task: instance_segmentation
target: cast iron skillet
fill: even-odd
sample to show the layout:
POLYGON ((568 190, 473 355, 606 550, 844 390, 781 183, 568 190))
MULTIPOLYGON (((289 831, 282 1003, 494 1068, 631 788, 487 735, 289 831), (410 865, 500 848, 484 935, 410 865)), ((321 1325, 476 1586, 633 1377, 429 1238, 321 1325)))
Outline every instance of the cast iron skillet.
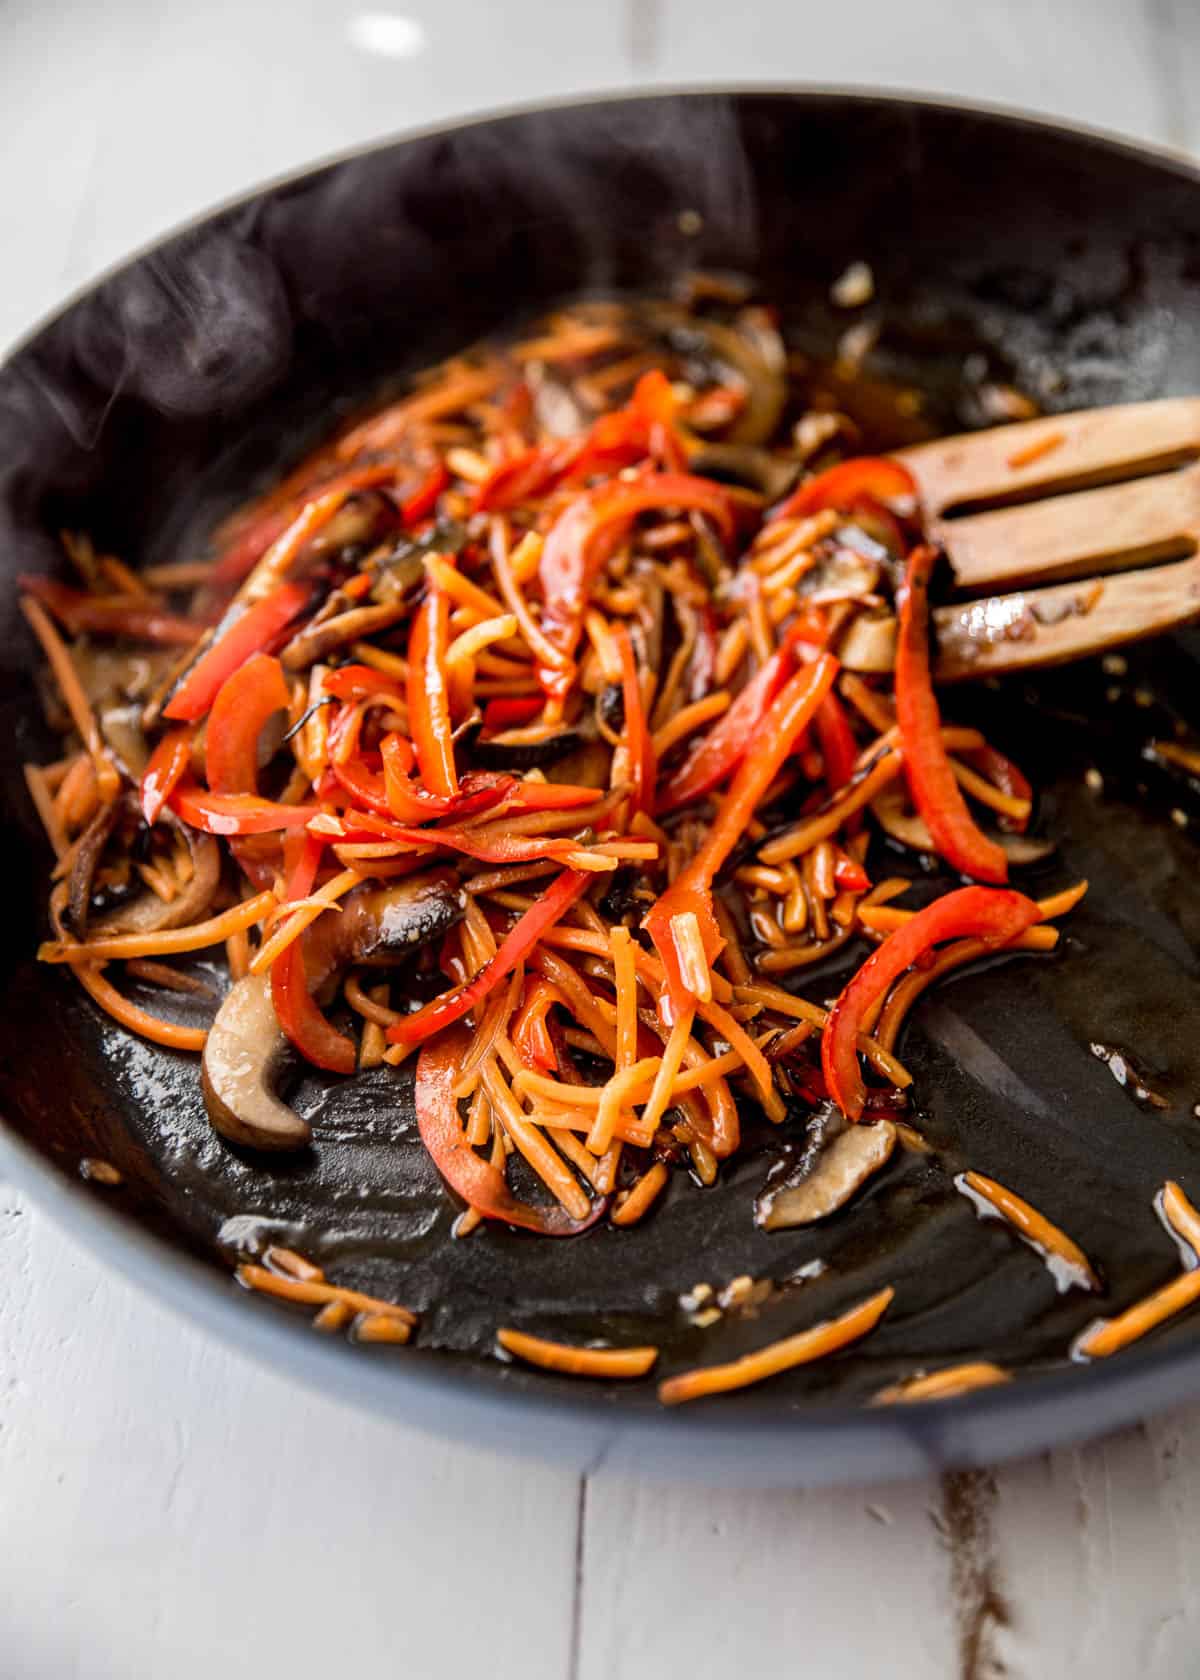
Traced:
MULTIPOLYGON (((612 100, 505 116, 397 142, 263 190, 152 248, 81 296, 19 349, 0 373, 0 756, 6 935, 0 1037, 0 1165, 88 1244, 250 1350, 346 1397, 442 1431, 547 1455, 777 1483, 850 1479, 995 1458, 1103 1429, 1200 1390, 1200 1337, 1186 1318, 1109 1365, 1083 1370, 1064 1360, 1070 1338, 1098 1310, 1111 1313, 1168 1276, 1178 1262, 1150 1207, 1168 1175, 1200 1191, 1199 966, 1200 896, 1192 841, 1169 812, 1193 815, 1192 792, 1139 759, 1147 735, 1186 715, 1197 671, 1187 638, 1154 649, 1123 683, 1095 670, 962 699, 1042 787, 1041 824, 1065 843, 1034 887, 1087 874, 1094 887, 1059 956, 965 976, 925 1003, 904 1045, 936 1156, 904 1159, 826 1227, 767 1236, 749 1212, 772 1155, 751 1150, 713 1192, 682 1183, 644 1226, 553 1243, 494 1228, 452 1244, 450 1203, 416 1137, 407 1085, 386 1069, 341 1088, 306 1079, 295 1100, 315 1117, 316 1149, 298 1163, 266 1166, 215 1141, 203 1117, 195 1063, 115 1033, 64 975, 30 960, 43 924, 48 859, 19 777, 19 761, 49 747, 31 692, 32 649, 14 609, 12 574, 57 566, 55 532, 71 525, 141 562, 180 556, 196 532, 378 384, 582 288, 654 291, 697 264, 755 273, 801 343, 818 352, 833 341, 827 286, 852 258, 873 264, 893 371, 929 385, 951 425, 965 355, 1061 408, 1200 390, 1200 179, 1186 164, 1027 119, 901 98, 817 92, 704 93, 612 100), (648 1388, 579 1384, 498 1362, 490 1347, 498 1321, 559 1335, 660 1341, 666 1368, 727 1357, 842 1309, 887 1281, 897 1285, 897 1306, 858 1351, 743 1393, 663 1415, 648 1388), (263 1238, 288 1240, 348 1280, 421 1309, 420 1346, 387 1354, 320 1337, 288 1310, 239 1292, 230 1261, 263 1238), (966 1163, 1015 1185, 1079 1239, 1111 1284, 1100 1305, 1059 1295, 1037 1258, 996 1224, 980 1225, 949 1179, 966 1163), (867 1411, 860 1403, 885 1381, 983 1350, 1024 1370, 1013 1387, 942 1405, 867 1411), (759 1311, 698 1332, 678 1309, 680 1293, 747 1273, 785 1284, 759 1311), (1138 1103, 1089 1045, 1133 1049, 1167 1107, 1138 1103), (125 1175, 119 1190, 80 1184, 80 1157, 107 1158, 125 1175), (816 1281, 784 1283, 818 1254, 831 1268, 816 1281), (1105 771, 1102 795, 1083 783, 1090 765, 1105 771)), ((814 977, 810 996, 833 991, 837 973, 814 977)))

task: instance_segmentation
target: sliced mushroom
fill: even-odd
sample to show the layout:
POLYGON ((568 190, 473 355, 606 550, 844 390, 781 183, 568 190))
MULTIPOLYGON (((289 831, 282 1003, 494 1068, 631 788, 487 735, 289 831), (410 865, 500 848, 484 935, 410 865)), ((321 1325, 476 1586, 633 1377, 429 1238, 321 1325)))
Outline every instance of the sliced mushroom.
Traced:
MULTIPOLYGON (((909 849, 930 854, 937 852, 932 837, 924 821, 918 814, 907 809, 903 792, 895 787, 883 791, 871 804, 872 812, 890 838, 909 849)), ((1038 862, 1051 855, 1056 849, 1055 841, 993 829, 989 826, 983 831, 1001 847, 1010 863, 1016 867, 1038 862)))
POLYGON ((897 621, 894 615, 889 612, 878 614, 860 613, 848 627, 837 648, 838 656, 846 669, 861 673, 891 673, 895 660, 897 621))
POLYGON ((801 469, 800 461, 778 456, 763 448, 752 445, 724 442, 705 445, 689 458, 689 472, 723 483, 746 487, 761 493, 769 505, 783 499, 795 485, 801 469))
POLYGON ((861 600, 871 595, 880 580, 881 567, 878 561, 845 544, 829 545, 812 568, 801 577, 797 585, 797 593, 812 605, 827 604, 848 600, 861 600))
POLYGON ((730 374, 745 392, 745 406, 725 435, 727 442, 741 444, 764 444, 776 430, 786 402, 786 351, 779 333, 760 310, 743 310, 735 326, 690 315, 674 306, 665 305, 653 307, 649 313, 651 326, 661 333, 671 348, 684 357, 693 356, 710 367, 717 383, 730 374))
POLYGON ((98 938, 127 933, 150 933, 187 925, 201 919, 215 896, 221 873, 221 852, 216 838, 179 823, 178 828, 190 850, 193 868, 192 878, 169 904, 149 890, 97 919, 92 926, 93 936, 98 938))
POLYGON ((467 529, 460 521, 442 518, 420 539, 403 536, 375 550, 368 558, 365 568, 372 578, 371 599, 381 605, 401 601, 412 605, 425 584, 424 556, 434 554, 456 554, 467 540, 467 529))
POLYGON ((131 783, 138 783, 146 767, 149 751, 141 725, 141 703, 129 701, 103 707, 98 716, 101 733, 121 772, 131 783))
POLYGON ((526 365, 525 376, 531 391, 534 416, 540 428, 554 437, 571 438, 585 431, 593 418, 583 407, 567 383, 549 369, 531 363, 526 365))
POLYGON ((78 939, 85 938, 95 876, 99 861, 121 813, 121 802, 114 801, 97 812, 80 838, 68 878, 67 925, 78 939))
POLYGON ((317 990, 336 973, 353 964, 380 964, 395 962, 426 941, 442 933, 460 919, 465 909, 465 897, 454 874, 447 870, 437 870, 403 879, 388 887, 360 887, 341 901, 343 910, 320 917, 303 936, 306 971, 311 985, 317 990))
POLYGON ((892 1153, 897 1137, 896 1127, 888 1120, 862 1122, 849 1126, 821 1151, 811 1171, 799 1182, 761 1196, 756 1206, 756 1223, 769 1230, 789 1228, 821 1220, 845 1205, 865 1182, 884 1165, 892 1153))
MULTIPOLYGON (((214 1129, 231 1142, 263 1150, 297 1149, 311 1141, 309 1124, 276 1095, 273 1088, 289 1048, 272 1004, 268 976, 249 975, 236 982, 220 1006, 207 1037, 202 1062, 204 1102, 214 1129)), ((302 936, 306 973, 310 985, 317 992, 347 965, 390 962, 451 926, 463 913, 464 897, 450 871, 438 870, 381 888, 363 887, 342 901, 342 912, 324 915, 302 936)))
POLYGON ((580 730, 542 727, 541 735, 527 729, 515 729, 472 742, 470 756, 473 762, 486 768, 502 770, 510 769, 519 771, 542 767, 559 761, 578 750, 584 744, 580 730))
POLYGON ((361 639, 391 626, 407 615, 410 609, 405 599, 377 605, 359 606, 307 625, 285 646, 280 656, 283 666, 290 671, 302 671, 349 642, 361 639))
POLYGON ((312 1131, 307 1121, 275 1095, 272 1086, 286 1057, 288 1043, 277 1022, 267 975, 247 975, 236 982, 224 1000, 208 1032, 202 1059, 202 1090, 209 1118, 216 1131, 231 1142, 262 1150, 295 1150, 309 1143, 312 1131))

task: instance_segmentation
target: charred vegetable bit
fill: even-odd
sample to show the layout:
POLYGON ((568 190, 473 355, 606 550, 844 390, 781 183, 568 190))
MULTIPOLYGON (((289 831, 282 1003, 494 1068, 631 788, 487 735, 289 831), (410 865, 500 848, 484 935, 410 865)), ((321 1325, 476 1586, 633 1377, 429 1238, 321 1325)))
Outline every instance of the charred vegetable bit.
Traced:
MULTIPOLYGON (((1036 903, 1004 883, 1046 843, 1026 837, 1035 791, 999 745, 943 719, 931 676, 928 598, 936 573, 908 470, 888 456, 837 457, 858 430, 745 286, 699 277, 683 301, 587 302, 562 310, 514 344, 479 344, 424 375, 409 392, 330 437, 213 533, 209 553, 137 573, 69 538, 70 578, 22 578, 24 617, 47 658, 48 715, 63 743, 55 765, 26 767, 27 786, 55 854, 54 937, 40 948, 124 1026, 180 1051, 202 1048, 201 1085, 213 1128, 234 1145, 267 1152, 322 1145, 279 1088, 290 1065, 381 1081, 412 1059, 419 1134, 457 1210, 455 1241, 496 1222, 539 1236, 574 1238, 604 1221, 617 1246, 726 1171, 752 1103, 790 1136, 810 1125, 802 1171, 764 1189, 757 1216, 768 1230, 852 1218, 921 1139, 903 1118, 916 1084, 894 1052, 907 1015, 929 984, 996 950, 1040 962, 1084 885, 1036 903), (894 683, 844 672, 838 649, 893 597, 899 622, 894 683), (876 864, 894 840, 944 866, 916 911, 892 902, 911 885, 876 864), (205 1026, 210 987, 161 961, 226 946, 231 983, 205 1026), (122 964, 142 988, 160 982, 189 1025, 144 1012, 121 993, 122 964), (826 957, 849 973, 830 1009, 826 957)), ((666 1405, 741 1386, 834 1352, 869 1332, 893 1300, 886 1287, 839 1317, 817 1310, 744 1359, 666 1377, 666 1405)), ((351 1323, 359 1341, 403 1342, 413 1315, 327 1282, 318 1268, 283 1249, 239 1272, 247 1286, 318 1307, 320 1330, 351 1323)), ((642 1379, 658 1358, 655 1347, 578 1345, 498 1327, 500 1352, 569 1376, 642 1379)), ((1070 1239, 1010 1190, 970 1173, 963 1188, 1085 1288, 1097 1277, 1070 1239)), ((1187 1282, 1084 1339, 1081 1352, 1106 1353, 1193 1291, 1187 1282)), ((979 1362, 906 1382, 897 1399, 952 1393, 1000 1376, 979 1362)))

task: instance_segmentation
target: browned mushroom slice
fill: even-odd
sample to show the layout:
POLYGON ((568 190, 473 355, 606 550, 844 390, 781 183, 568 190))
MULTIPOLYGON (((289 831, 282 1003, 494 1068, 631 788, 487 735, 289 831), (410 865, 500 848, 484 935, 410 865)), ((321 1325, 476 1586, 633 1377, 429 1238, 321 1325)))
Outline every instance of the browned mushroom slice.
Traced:
POLYGON ((799 1183, 762 1198, 756 1211, 756 1222, 770 1230, 787 1228, 813 1222, 826 1217, 846 1204, 863 1184, 886 1163, 895 1145, 897 1133, 891 1121, 881 1120, 874 1123, 850 1126, 842 1132, 822 1151, 811 1173, 799 1183))
MULTIPOLYGON (((904 790, 892 788, 881 793, 871 803, 872 812, 890 838, 909 849, 932 854, 936 849, 926 824, 918 814, 907 809, 904 790)), ((1013 834, 988 828, 986 832, 1004 851, 1010 863, 1017 867, 1041 861, 1056 850, 1055 842, 1021 834, 1013 834)))
POLYGON ((782 500, 794 486, 799 475, 801 463, 754 445, 721 442, 706 444, 689 458, 688 468, 692 473, 711 478, 719 482, 744 486, 761 493, 769 504, 782 500))
POLYGON ((192 877, 175 898, 168 902, 149 891, 97 918, 90 926, 91 937, 98 938, 130 933, 149 933, 189 925, 202 919, 216 894, 221 872, 221 852, 216 838, 179 823, 178 827, 190 850, 193 868, 192 877))
POLYGON ((116 801, 98 810, 80 837, 68 878, 67 924, 77 938, 85 938, 95 875, 101 857, 121 813, 120 801, 116 801))
POLYGON ((415 947, 442 933, 460 919, 465 908, 465 898, 452 871, 441 869, 403 879, 388 887, 360 887, 343 899, 341 912, 320 917, 303 936, 306 969, 310 983, 316 989, 337 972, 353 964, 384 964, 398 961, 415 947))
POLYGON ((247 975, 233 985, 209 1029, 202 1058, 202 1086, 206 1110, 213 1126, 228 1141, 261 1150, 294 1150, 311 1141, 310 1124, 277 1096, 272 1088, 286 1054, 288 1044, 275 1016, 268 975, 247 975))
MULTIPOLYGON (((302 1148, 312 1138, 309 1124, 275 1094, 274 1086, 289 1047, 274 1012, 268 975, 249 975, 235 983, 221 1005, 209 1031, 202 1059, 202 1083, 206 1108, 213 1127, 229 1141, 264 1151, 302 1148)), ((382 888, 361 888, 342 901, 342 914, 325 914, 302 937, 308 983, 316 990, 350 964, 390 962, 451 926, 463 913, 464 896, 449 871, 436 871, 382 888)))
POLYGON ((364 638, 396 623, 409 612, 409 605, 403 600, 390 603, 354 607, 305 626, 284 648, 280 656, 282 664, 289 671, 302 671, 349 642, 364 638))
POLYGON ((726 433, 726 441, 741 444, 763 444, 774 434, 786 402, 786 352, 781 336, 762 311, 750 309, 741 312, 734 326, 690 315, 672 305, 658 305, 648 311, 651 324, 677 353, 705 364, 715 383, 724 383, 730 374, 745 394, 744 407, 726 433))

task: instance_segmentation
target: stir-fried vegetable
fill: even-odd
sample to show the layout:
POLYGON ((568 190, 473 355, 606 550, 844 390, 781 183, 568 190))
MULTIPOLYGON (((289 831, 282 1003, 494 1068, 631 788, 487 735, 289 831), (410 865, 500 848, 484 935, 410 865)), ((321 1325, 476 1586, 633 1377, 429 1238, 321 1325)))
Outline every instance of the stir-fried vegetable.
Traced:
MULTIPOLYGON (((1032 789, 1000 747, 943 721, 930 677, 928 592, 935 572, 908 471, 884 455, 829 462, 843 426, 789 366, 773 315, 714 282, 695 304, 579 305, 518 345, 480 347, 426 375, 412 392, 332 438, 214 533, 211 556, 140 576, 76 538, 68 546, 79 580, 24 579, 26 615, 50 662, 64 743, 59 765, 27 768, 28 786, 57 857, 56 938, 41 948, 127 1026, 179 1049, 202 1045, 205 1031, 141 1012, 100 970, 171 977, 156 961, 225 942, 233 984, 212 1022, 202 1076, 212 1124, 231 1142, 267 1150, 322 1143, 271 1086, 290 1053, 343 1078, 415 1055, 418 1126, 433 1162, 464 1208, 457 1235, 491 1219, 550 1236, 576 1235, 606 1214, 623 1231, 670 1202, 681 1169, 711 1185, 740 1144, 739 1098, 788 1128, 829 1098, 849 1121, 889 1118, 843 1139, 781 1194, 768 1226, 826 1217, 891 1169, 912 1079, 893 1052, 904 1021, 928 983, 993 950, 1047 951, 1083 886, 1042 902, 984 885, 945 891, 915 913, 895 902, 909 886, 887 854, 897 844, 933 856, 946 872, 1002 884, 1010 859, 971 813, 979 808, 1031 854, 1032 789), (899 622, 895 683, 843 673, 837 653, 848 628, 894 593, 899 622), (131 724, 117 734, 93 673, 94 641, 121 667, 131 724), (535 1188, 515 1193, 514 1160, 535 1188)), ((759 1379, 865 1335, 892 1298, 886 1289, 855 1310, 735 1363, 666 1381, 669 1403, 759 1379)), ((245 1282, 337 1313, 367 1312, 373 1339, 405 1339, 412 1315, 335 1286, 297 1256, 245 1270, 245 1282)), ((648 1370, 652 1348, 589 1350, 505 1330, 505 1348, 553 1368, 602 1377, 648 1370)), ((1005 1188, 1029 1231, 1055 1228, 1005 1188)))

